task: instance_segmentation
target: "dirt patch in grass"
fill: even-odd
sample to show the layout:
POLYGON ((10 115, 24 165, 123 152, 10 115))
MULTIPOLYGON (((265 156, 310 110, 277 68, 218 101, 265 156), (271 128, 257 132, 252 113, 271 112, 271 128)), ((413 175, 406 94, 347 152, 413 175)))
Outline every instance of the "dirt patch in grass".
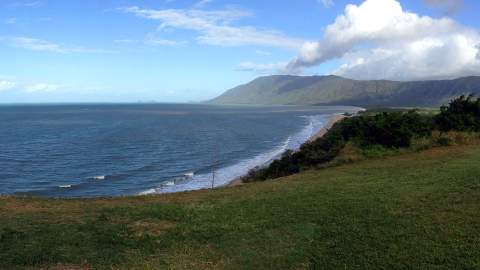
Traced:
POLYGON ((169 265, 169 269, 183 269, 187 270, 192 269, 225 269, 228 264, 226 259, 220 254, 216 253, 212 247, 208 245, 196 248, 186 247, 175 249, 174 255, 171 259, 169 265))
POLYGON ((22 200, 17 198, 4 197, 0 197, 0 215, 3 214, 9 213, 10 214, 14 214, 35 213, 42 212, 46 209, 44 209, 36 204, 32 204, 31 202, 22 200))
POLYGON ((453 154, 452 153, 452 150, 455 149, 455 154, 456 156, 466 154, 468 151, 473 146, 467 146, 461 145, 463 146, 443 147, 437 147, 430 149, 426 150, 423 154, 424 154, 430 158, 438 158, 453 154))
POLYGON ((58 264, 60 265, 51 266, 45 267, 47 268, 42 268, 42 270, 88 270, 92 269, 88 266, 82 265, 76 265, 58 264))
POLYGON ((162 235, 168 231, 176 226, 176 222, 150 219, 146 219, 148 220, 143 220, 137 221, 128 226, 133 231, 135 236, 140 237, 148 236, 153 237, 157 237, 162 235))

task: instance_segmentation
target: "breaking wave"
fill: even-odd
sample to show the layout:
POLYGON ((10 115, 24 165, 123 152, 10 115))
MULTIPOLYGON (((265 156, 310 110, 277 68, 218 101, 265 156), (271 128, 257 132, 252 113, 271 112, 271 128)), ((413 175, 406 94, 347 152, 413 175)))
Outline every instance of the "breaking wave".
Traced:
POLYGON ((303 144, 323 128, 326 124, 331 115, 316 115, 312 116, 302 116, 303 119, 306 119, 306 124, 303 129, 285 139, 281 144, 271 150, 248 159, 243 160, 235 164, 215 170, 215 177, 213 182, 213 172, 198 174, 188 174, 189 177, 183 176, 163 182, 157 187, 149 189, 139 193, 139 195, 143 195, 165 193, 169 193, 205 189, 213 187, 219 187, 227 185, 232 181, 247 174, 250 170, 268 165, 273 161, 281 156, 286 150, 297 150, 303 144))

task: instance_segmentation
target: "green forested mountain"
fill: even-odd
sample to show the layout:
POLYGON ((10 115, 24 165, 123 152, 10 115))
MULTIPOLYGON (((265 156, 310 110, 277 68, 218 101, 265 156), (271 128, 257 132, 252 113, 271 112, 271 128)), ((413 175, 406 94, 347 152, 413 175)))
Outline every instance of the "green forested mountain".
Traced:
POLYGON ((454 97, 464 94, 480 94, 480 76, 467 77, 451 80, 438 80, 403 82, 398 81, 378 80, 363 81, 344 78, 337 76, 302 76, 276 75, 257 78, 249 83, 236 87, 208 102, 215 104, 284 104, 347 105, 369 107, 406 107, 421 106, 425 107, 438 106, 447 102, 454 97))

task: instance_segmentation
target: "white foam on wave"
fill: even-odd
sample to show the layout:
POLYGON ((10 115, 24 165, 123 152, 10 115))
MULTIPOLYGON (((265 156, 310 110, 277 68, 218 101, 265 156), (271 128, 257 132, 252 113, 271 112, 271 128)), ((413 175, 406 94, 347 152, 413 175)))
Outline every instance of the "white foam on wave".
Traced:
MULTIPOLYGON (((218 169, 215 173, 214 187, 225 186, 235 179, 243 176, 251 170, 259 167, 268 165, 274 160, 279 158, 286 150, 297 150, 304 143, 323 128, 331 115, 315 115, 313 116, 303 116, 308 122, 306 126, 303 129, 289 137, 279 146, 269 151, 256 156, 250 159, 243 160, 233 165, 218 169)), ((157 188, 147 190, 139 193, 139 195, 144 195, 162 193, 170 193, 195 190, 211 188, 212 186, 212 173, 195 175, 187 180, 190 180, 177 183, 169 181, 163 183, 157 188)))
POLYGON ((70 188, 73 186, 71 185, 60 185, 57 187, 65 189, 70 188))
POLYGON ((187 172, 189 173, 185 173, 184 176, 184 177, 188 179, 193 178, 195 174, 193 173, 195 172, 187 172))
POLYGON ((138 194, 139 195, 143 196, 144 195, 149 195, 157 193, 157 189, 151 188, 153 189, 150 189, 143 191, 138 194))
POLYGON ((106 176, 102 175, 100 176, 94 176, 93 179, 96 180, 105 180, 106 176))
POLYGON ((173 181, 168 181, 162 184, 164 186, 174 186, 175 184, 175 182, 173 181))

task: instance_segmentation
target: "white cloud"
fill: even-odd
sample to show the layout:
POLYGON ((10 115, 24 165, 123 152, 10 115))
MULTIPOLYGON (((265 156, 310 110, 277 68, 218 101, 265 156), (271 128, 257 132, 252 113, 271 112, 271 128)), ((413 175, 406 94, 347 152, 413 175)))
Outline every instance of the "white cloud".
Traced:
POLYGON ((198 1, 196 4, 195 2, 194 8, 202 8, 207 5, 211 3, 212 2, 214 1, 212 0, 202 0, 198 1))
POLYGON ((7 91, 20 91, 28 93, 39 92, 50 92, 63 89, 67 89, 63 86, 55 84, 43 83, 36 83, 26 82, 7 80, 0 80, 0 92, 7 91))
POLYGON ((480 43, 480 37, 477 31, 467 28, 448 18, 435 19, 427 16, 420 16, 414 13, 403 10, 399 2, 395 0, 366 0, 360 5, 347 5, 344 14, 337 17, 334 23, 326 27, 323 39, 317 42, 305 42, 297 57, 288 63, 287 70, 291 73, 297 73, 308 67, 314 66, 333 59, 341 59, 346 63, 336 71, 337 74, 355 78, 370 79, 418 79, 422 78, 462 76, 480 72, 476 46, 480 43))
POLYGON ((41 1, 17 1, 19 2, 15 2, 10 6, 17 7, 38 7, 43 5, 43 2, 41 1))
POLYGON ((186 42, 159 38, 154 36, 147 36, 147 37, 144 42, 145 44, 155 46, 166 46, 175 47, 180 46, 186 44, 186 42))
POLYGON ((119 9, 124 12, 134 14, 139 17, 160 21, 159 30, 171 28, 198 32, 197 40, 199 43, 219 46, 238 46, 249 45, 266 46, 298 49, 303 41, 298 39, 291 38, 277 31, 262 29, 250 26, 233 26, 232 22, 241 18, 253 15, 248 12, 236 9, 214 10, 209 11, 193 9, 165 9, 161 10, 143 9, 134 6, 119 9))
POLYGON ((0 80, 0 92, 10 90, 15 88, 16 84, 15 82, 8 81, 4 80, 0 80))
POLYGON ((113 41, 115 42, 113 43, 124 44, 131 44, 139 42, 137 41, 139 40, 125 39, 118 39, 113 41))
POLYGON ((37 84, 33 84, 25 85, 24 88, 25 91, 30 93, 37 92, 49 92, 61 89, 62 87, 63 86, 53 84, 41 83, 35 83, 37 84))
POLYGON ((470 47, 467 40, 462 36, 452 36, 449 40, 429 38, 412 42, 407 45, 397 47, 379 48, 367 51, 362 51, 351 53, 346 56, 347 63, 343 65, 334 73, 338 75, 360 79, 371 79, 369 78, 408 80, 426 79, 454 78, 468 75, 479 74, 480 66, 480 61, 474 59, 479 51, 470 47))
POLYGON ((237 66, 236 70, 241 71, 255 72, 257 73, 264 74, 283 73, 286 64, 285 62, 275 63, 261 64, 250 62, 242 62, 237 66))
POLYGON ((35 51, 47 52, 58 53, 114 53, 114 51, 99 49, 93 49, 76 46, 77 47, 68 47, 41 39, 26 37, 0 37, 0 43, 19 48, 35 51))
POLYGON ((66 53, 67 51, 59 45, 44 40, 32 38, 24 37, 12 37, 14 38, 3 39, 6 40, 12 46, 30 50, 37 51, 44 51, 60 53, 66 53))
POLYGON ((13 17, 12 18, 8 18, 5 20, 5 24, 16 24, 17 22, 17 18, 13 17))
POLYGON ((133 45, 131 44, 138 45, 159 46, 177 47, 185 45, 188 42, 182 41, 178 41, 174 40, 166 39, 159 37, 154 33, 152 34, 148 34, 143 40, 123 39, 114 40, 114 43, 126 45, 133 45))
POLYGON ((268 56, 272 55, 272 53, 262 50, 256 50, 255 53, 259 55, 268 56))
POLYGON ((334 6, 334 4, 333 0, 318 0, 319 4, 320 2, 324 7, 328 8, 334 6))
POLYGON ((79 46, 75 47, 66 48, 66 52, 69 53, 81 53, 100 54, 113 54, 118 53, 118 51, 106 49, 98 49, 92 48, 78 47, 79 46))

